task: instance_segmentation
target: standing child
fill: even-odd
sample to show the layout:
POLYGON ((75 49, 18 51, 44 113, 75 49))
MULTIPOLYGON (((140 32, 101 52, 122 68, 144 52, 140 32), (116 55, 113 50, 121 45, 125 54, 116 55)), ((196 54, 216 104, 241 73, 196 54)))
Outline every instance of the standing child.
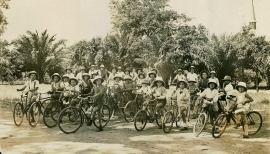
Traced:
POLYGON ((148 74, 150 85, 150 87, 153 87, 154 86, 154 82, 156 79, 157 75, 155 71, 150 71, 148 74))
MULTIPOLYGON (((38 75, 37 72, 33 71, 30 71, 28 75, 29 79, 30 78, 29 80, 25 82, 24 87, 20 89, 17 89, 17 91, 22 91, 26 89, 28 91, 26 92, 27 96, 26 109, 24 110, 28 110, 32 103, 36 101, 38 92, 39 85, 39 81, 37 79, 38 75)), ((31 113, 32 117, 31 121, 33 122, 35 121, 32 114, 31 113)))
POLYGON ((207 87, 208 81, 208 72, 205 70, 204 70, 200 73, 201 77, 201 78, 198 85, 200 91, 203 92, 208 86, 207 87))
POLYGON ((215 77, 217 76, 217 75, 215 71, 211 71, 210 74, 210 79, 212 79, 216 80, 218 90, 220 88, 219 79, 215 77))
POLYGON ((253 99, 249 94, 248 96, 246 84, 245 82, 239 82, 236 88, 238 92, 236 95, 237 100, 237 104, 235 112, 236 118, 237 119, 236 126, 237 124, 236 129, 239 125, 240 127, 240 120, 241 118, 244 125, 244 133, 243 138, 249 138, 248 133, 248 126, 247 122, 246 115, 249 111, 250 109, 250 102, 254 101, 253 100, 253 99))
POLYGON ((183 70, 179 69, 178 68, 177 73, 178 73, 173 80, 172 83, 178 83, 178 81, 182 80, 186 80, 186 78, 183 73, 183 70))
POLYGON ((179 80, 177 83, 177 89, 175 93, 176 94, 174 98, 173 96, 172 99, 177 99, 177 103, 179 114, 178 116, 177 114, 177 118, 178 120, 181 116, 182 117, 183 123, 181 130, 187 130, 188 128, 188 126, 186 122, 186 115, 185 111, 189 110, 188 109, 189 104, 190 100, 189 101, 190 97, 190 96, 189 92, 187 88, 187 82, 184 80, 179 80))
POLYGON ((104 80, 101 76, 96 76, 93 82, 94 84, 93 90, 91 91, 90 95, 93 95, 88 97, 96 99, 95 100, 96 105, 93 111, 93 115, 92 113, 91 118, 93 121, 95 117, 95 113, 98 112, 98 114, 99 126, 98 131, 102 131, 103 129, 101 124, 101 120, 102 116, 101 113, 101 109, 104 103, 105 103, 106 97, 106 89, 104 85, 101 84, 105 81, 104 80))
POLYGON ((63 104, 67 104, 69 95, 68 89, 69 91, 69 81, 70 77, 66 74, 67 75, 63 75, 62 78, 64 87, 64 91, 62 96, 60 97, 63 99, 61 99, 63 103, 63 104))
POLYGON ((90 93, 92 89, 93 85, 91 80, 90 79, 90 75, 87 73, 83 73, 83 76, 82 74, 83 79, 80 83, 79 85, 81 92, 82 95, 90 93))

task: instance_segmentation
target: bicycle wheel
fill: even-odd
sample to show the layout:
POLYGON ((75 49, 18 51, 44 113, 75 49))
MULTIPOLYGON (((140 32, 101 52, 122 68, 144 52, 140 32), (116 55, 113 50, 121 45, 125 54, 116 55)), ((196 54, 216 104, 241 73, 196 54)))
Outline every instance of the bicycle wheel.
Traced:
MULTIPOLYGON (((249 135, 253 135, 257 133, 261 128, 262 124, 262 117, 259 112, 255 111, 250 111, 246 116, 248 127, 248 133, 249 135)), ((243 129, 244 131, 244 126, 243 129)))
POLYGON ((37 124, 39 120, 40 116, 40 106, 38 102, 34 102, 30 107, 28 113, 29 111, 28 121, 30 126, 35 127, 37 124))
MULTIPOLYGON (((103 105, 100 110, 101 110, 101 117, 102 115, 101 120, 101 125, 103 129, 108 123, 110 119, 111 114, 110 113, 110 109, 107 105, 103 105)), ((97 128, 99 128, 99 120, 97 115, 95 119, 93 122, 94 126, 97 128)))
POLYGON ((162 128, 162 121, 164 116, 166 112, 166 109, 164 108, 162 108, 161 111, 158 112, 158 118, 156 120, 156 124, 160 127, 158 128, 162 128))
POLYGON ((212 128, 212 135, 214 138, 218 138, 224 133, 227 126, 227 118, 226 114, 223 114, 221 115, 216 119, 214 124, 212 128))
POLYGON ((45 111, 45 107, 50 103, 50 99, 47 99, 41 102, 41 108, 40 106, 41 112, 42 116, 43 115, 45 111))
POLYGON ((81 113, 81 109, 74 107, 68 107, 61 111, 61 112, 58 118, 58 126, 61 131, 67 134, 71 133, 75 133, 83 124, 83 115, 81 113))
POLYGON ((162 123, 162 128, 165 133, 169 133, 171 131, 173 124, 174 120, 173 113, 169 111, 170 112, 166 112, 163 118, 162 123))
POLYGON ((195 117, 198 118, 198 117, 201 112, 203 108, 202 109, 202 104, 199 104, 197 107, 195 117))
POLYGON ((201 113, 196 120, 196 122, 193 128, 193 133, 194 133, 196 137, 200 135, 200 134, 203 130, 208 120, 207 114, 205 113, 201 113))
POLYGON ((57 124, 57 119, 56 121, 54 117, 53 119, 55 112, 52 104, 51 102, 49 103, 45 106, 43 117, 43 121, 45 125, 49 128, 55 127, 57 124))
POLYGON ((129 101, 126 105, 124 109, 124 117, 127 122, 130 122, 134 120, 134 117, 138 110, 138 107, 136 102, 134 101, 129 101))
POLYGON ((145 110, 141 110, 137 112, 134 119, 134 124, 135 128, 137 131, 141 131, 145 128, 147 121, 147 112, 145 110))
POLYGON ((16 126, 20 126, 22 123, 24 116, 23 107, 22 103, 19 102, 15 104, 13 114, 13 119, 16 126))

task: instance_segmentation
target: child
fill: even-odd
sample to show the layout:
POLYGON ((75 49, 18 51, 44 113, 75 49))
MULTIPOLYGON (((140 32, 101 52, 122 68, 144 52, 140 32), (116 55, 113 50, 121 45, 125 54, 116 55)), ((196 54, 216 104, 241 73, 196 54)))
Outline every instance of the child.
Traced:
POLYGON ((74 77, 74 73, 73 75, 72 70, 71 68, 66 68, 65 71, 65 76, 66 74, 69 78, 74 77))
POLYGON ((82 80, 82 76, 84 72, 85 74, 85 67, 83 66, 81 66, 79 71, 81 71, 77 74, 76 78, 79 82, 80 81, 82 80))
MULTIPOLYGON (((26 93, 27 95, 26 110, 28 110, 32 103, 36 101, 38 93, 39 83, 38 79, 37 81, 38 76, 37 72, 33 71, 30 71, 28 75, 29 78, 30 79, 26 81, 23 88, 19 89, 16 90, 18 91, 22 91, 26 89, 27 91, 26 93)), ((34 120, 33 117, 32 120, 34 120)))
POLYGON ((153 87, 154 86, 154 82, 156 79, 157 75, 155 71, 150 71, 148 74, 149 77, 150 87, 153 87))
POLYGON ((102 131, 103 129, 101 123, 101 119, 102 117, 101 112, 101 108, 105 102, 106 98, 106 89, 104 85, 101 84, 105 81, 104 80, 101 76, 96 76, 93 82, 95 84, 90 94, 91 95, 93 95, 88 97, 96 99, 95 100, 96 105, 93 111, 93 114, 91 115, 91 119, 94 120, 95 114, 97 111, 98 113, 99 126, 98 131, 102 131))
POLYGON ((218 104, 217 106, 218 97, 218 93, 216 80, 212 79, 209 79, 208 86, 208 88, 203 91, 200 95, 199 99, 204 98, 204 103, 205 107, 209 110, 208 111, 210 117, 210 121, 213 126, 214 120, 216 117, 217 119, 218 104))
POLYGON ((75 78, 70 78, 69 83, 70 84, 69 89, 69 101, 71 105, 72 106, 76 106, 76 105, 80 100, 78 98, 80 91, 79 92, 78 80, 75 78))
POLYGON ((90 93, 92 88, 93 88, 93 85, 91 80, 90 79, 90 75, 87 73, 83 73, 83 76, 82 74, 83 79, 80 83, 79 85, 81 92, 82 95, 90 93))
POLYGON ((109 79, 108 78, 108 71, 106 70, 104 65, 100 65, 100 70, 98 70, 98 74, 105 80, 109 79))
MULTIPOLYGON (((156 99, 156 119, 158 115, 159 110, 160 111, 164 111, 162 110, 161 110, 166 104, 166 94, 167 94, 166 90, 164 86, 165 84, 162 78, 161 77, 157 77, 153 83, 154 87, 152 91, 153 95, 156 99)), ((164 113, 161 114, 164 115, 164 113)))
POLYGON ((177 99, 177 103, 179 114, 177 117, 178 120, 181 116, 183 120, 183 128, 182 126, 181 130, 187 130, 188 128, 188 126, 186 122, 186 116, 185 111, 187 111, 190 100, 188 99, 190 99, 190 95, 188 90, 187 89, 187 82, 184 80, 179 80, 177 83, 177 89, 175 94, 177 94, 171 99, 177 99))
POLYGON ((128 75, 127 74, 124 78, 124 82, 125 81, 123 85, 123 91, 126 93, 124 94, 125 98, 124 100, 125 100, 121 106, 124 106, 126 102, 127 103, 129 100, 133 100, 135 97, 135 95, 131 92, 136 89, 136 87, 134 83, 133 85, 132 78, 128 75))
POLYGON ((95 67, 96 66, 92 64, 90 67, 90 69, 88 73, 93 80, 92 75, 94 73, 96 73, 95 67))
POLYGON ((210 74, 210 79, 212 79, 216 80, 218 90, 220 87, 220 86, 218 78, 216 78, 216 72, 215 71, 211 71, 210 74))
POLYGON ((237 104, 235 112, 236 118, 237 119, 236 126, 237 124, 236 129, 238 125, 239 127, 240 125, 240 120, 241 118, 244 125, 244 133, 243 138, 249 138, 248 133, 248 126, 247 122, 246 115, 249 111, 250 109, 250 102, 254 101, 253 100, 253 98, 249 95, 247 94, 247 90, 246 83, 240 81, 236 87, 236 88, 238 92, 236 95, 237 100, 237 104))
POLYGON ((200 73, 201 77, 201 78, 198 85, 200 91, 202 92, 207 88, 208 80, 208 72, 204 70, 200 73))
POLYGON ((183 74, 183 71, 180 69, 178 69, 177 72, 178 73, 173 80, 172 83, 176 83, 181 80, 186 80, 186 78, 183 74))
POLYGON ((197 87, 196 80, 192 79, 191 79, 187 82, 189 83, 188 88, 190 95, 190 111, 193 111, 192 118, 193 119, 197 118, 196 117, 195 112, 194 114, 195 108, 194 110, 195 103, 197 99, 197 92, 199 92, 199 89, 197 87))
POLYGON ((187 73, 187 81, 193 80, 191 81, 196 81, 197 84, 198 78, 198 77, 196 73, 195 72, 195 67, 193 66, 191 66, 189 70, 191 71, 187 73))
POLYGON ((125 72, 125 76, 124 77, 128 75, 129 76, 131 77, 129 68, 126 68, 124 74, 125 72))
POLYGON ((69 87, 69 81, 70 77, 66 74, 67 75, 63 75, 62 78, 64 87, 64 91, 62 96, 60 97, 63 99, 61 99, 63 103, 63 104, 67 104, 68 103, 69 91, 68 93, 69 87))
POLYGON ((125 74, 122 70, 122 67, 119 66, 117 70, 117 74, 119 74, 122 78, 126 75, 125 74))
POLYGON ((151 90, 149 86, 150 85, 149 80, 145 79, 143 79, 141 83, 142 85, 142 87, 136 91, 136 93, 141 94, 147 95, 151 94, 151 90))
POLYGON ((54 103, 59 102, 59 100, 61 93, 64 89, 64 85, 61 81, 61 77, 58 73, 54 73, 51 77, 51 78, 53 82, 51 84, 51 90, 46 93, 50 93, 51 95, 50 102, 51 100, 52 104, 56 104, 54 103))
MULTIPOLYGON (((136 82, 136 86, 140 88, 142 87, 142 82, 143 82, 145 78, 145 74, 144 73, 140 73, 139 75, 138 73, 138 78, 136 82)), ((149 82, 149 81, 148 80, 148 82, 149 82)))

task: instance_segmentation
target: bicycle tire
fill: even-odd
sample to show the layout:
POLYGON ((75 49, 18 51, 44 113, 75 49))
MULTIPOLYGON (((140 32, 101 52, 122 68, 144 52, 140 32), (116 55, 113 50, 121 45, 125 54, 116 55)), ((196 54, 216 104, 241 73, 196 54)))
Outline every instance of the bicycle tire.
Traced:
POLYGON ((201 113, 196 120, 196 122, 193 128, 193 132, 197 138, 199 136, 205 127, 207 122, 208 122, 208 117, 206 113, 201 113))
MULTIPOLYGON (((107 125, 110 120, 110 116, 111 116, 110 112, 110 108, 106 105, 103 105, 101 108, 101 115, 102 113, 101 124, 102 128, 103 128, 107 125)), ((93 119, 93 123, 96 128, 99 128, 99 119, 97 118, 96 117, 94 121, 93 119)))
POLYGON ((138 107, 136 102, 134 101, 129 101, 126 105, 124 109, 124 117, 127 122, 130 122, 134 119, 135 115, 138 111, 138 107))
POLYGON ((50 103, 50 99, 46 99, 46 100, 41 101, 40 105, 41 103, 41 105, 40 109, 42 110, 40 110, 42 115, 44 114, 45 107, 50 103))
POLYGON ((166 112, 163 118, 162 123, 162 128, 164 132, 165 133, 169 133, 171 130, 174 122, 174 118, 173 113, 169 111, 170 112, 166 112))
POLYGON ((199 105, 198 106, 196 112, 196 113, 195 117, 198 118, 198 117, 201 112, 203 108, 202 109, 202 104, 201 104, 199 105))
POLYGON ((83 116, 80 108, 72 107, 68 107, 61 111, 61 113, 59 115, 57 123, 60 130, 66 134, 73 133, 75 133, 83 124, 83 116))
POLYGON ((164 108, 162 108, 162 113, 158 112, 158 118, 156 119, 156 123, 161 130, 162 128, 162 121, 164 116, 166 112, 166 109, 164 108))
MULTIPOLYGON (((250 111, 250 112, 246 114, 246 117, 248 125, 248 134, 250 135, 254 135, 261 129, 262 125, 262 117, 260 113, 256 111, 250 111)), ((243 130, 244 132, 244 128, 243 126, 243 130)))
POLYGON ((227 125, 228 121, 227 120, 227 115, 225 114, 220 115, 217 119, 216 119, 212 128, 212 135, 214 138, 218 138, 225 132, 227 125))
POLYGON ((29 124, 31 127, 35 127, 39 121, 40 117, 40 107, 39 102, 35 102, 33 103, 32 103, 28 111, 28 116, 29 114, 28 119, 29 124))
POLYGON ((24 116, 23 106, 22 103, 19 102, 15 104, 13 112, 13 117, 14 123, 16 126, 20 126, 22 123, 24 116))
POLYGON ((45 106, 43 117, 43 121, 45 125, 49 128, 55 127, 57 125, 57 121, 58 119, 56 120, 54 119, 52 113, 53 115, 52 110, 52 104, 51 102, 49 103, 45 106))
POLYGON ((147 121, 148 117, 147 119, 147 112, 145 110, 141 110, 137 112, 134 119, 134 126, 137 131, 141 131, 145 128, 147 121))

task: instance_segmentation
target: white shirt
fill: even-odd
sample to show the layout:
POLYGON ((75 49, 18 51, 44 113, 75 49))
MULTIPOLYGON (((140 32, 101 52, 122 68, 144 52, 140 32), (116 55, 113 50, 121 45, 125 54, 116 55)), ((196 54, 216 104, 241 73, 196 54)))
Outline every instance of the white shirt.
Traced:
POLYGON ((224 89, 226 93, 227 93, 233 90, 233 85, 232 87, 231 83, 230 83, 226 85, 224 89))
POLYGON ((213 98, 213 101, 216 102, 217 102, 219 94, 218 96, 218 90, 216 89, 210 90, 212 89, 208 88, 204 90, 200 95, 200 97, 213 98))
POLYGON ((190 73, 190 71, 187 75, 187 81, 193 80, 198 81, 198 77, 196 73, 190 73))
POLYGON ((144 87, 146 86, 141 87, 138 91, 137 89, 137 93, 146 94, 151 94, 151 90, 149 86, 144 87))
POLYGON ((39 81, 38 80, 34 80, 34 81, 29 80, 25 82, 24 86, 26 86, 25 90, 27 91, 32 90, 38 87, 39 87, 39 81))

